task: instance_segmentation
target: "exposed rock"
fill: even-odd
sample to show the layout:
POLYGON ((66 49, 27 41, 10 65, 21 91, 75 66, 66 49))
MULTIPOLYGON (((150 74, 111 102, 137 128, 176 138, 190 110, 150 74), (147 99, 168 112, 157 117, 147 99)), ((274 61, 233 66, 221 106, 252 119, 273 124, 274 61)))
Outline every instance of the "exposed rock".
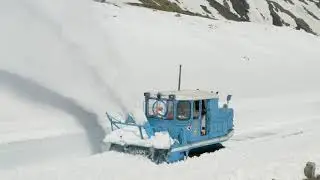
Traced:
MULTIPOLYGON (((153 1, 147 0, 138 0, 142 3, 126 3, 135 6, 145 7, 147 8, 154 9, 171 12, 175 12, 179 13, 193 16, 197 16, 207 18, 209 18, 214 19, 210 17, 203 15, 199 13, 191 12, 192 11, 182 9, 177 3, 166 0, 151 0, 153 1)), ((175 1, 178 2, 180 1, 175 1)))
POLYGON ((315 177, 315 172, 316 166, 314 162, 307 162, 307 163, 304 169, 304 175, 309 179, 314 179, 315 177))
MULTIPOLYGON (((276 8, 277 10, 282 12, 288 15, 295 20, 296 24, 297 24, 296 29, 298 30, 302 29, 309 33, 316 35, 316 34, 304 20, 295 16, 293 13, 288 10, 287 10, 284 8, 279 4, 270 0, 267 0, 267 3, 268 1, 271 16, 274 17, 278 18, 279 15, 275 15, 276 12, 274 12, 273 8, 276 8), (271 5, 273 6, 270 6, 271 5)), ((278 19, 274 20, 273 18, 274 25, 279 24, 278 19)), ((284 24, 284 21, 281 23, 284 24)))
POLYGON ((291 0, 284 0, 284 1, 293 5, 294 5, 293 1, 291 0))
POLYGON ((315 4, 319 7, 317 8, 320 8, 320 1, 317 3, 315 4))
POLYGON ((318 20, 320 20, 320 18, 318 17, 310 11, 305 7, 303 7, 307 13, 315 19, 318 20))
POLYGON ((206 13, 211 14, 212 14, 211 11, 208 10, 207 6, 201 5, 200 6, 206 13))
POLYGON ((230 10, 216 1, 214 0, 206 0, 209 2, 210 6, 211 6, 216 9, 219 13, 220 14, 224 17, 229 20, 240 21, 245 21, 245 20, 239 17, 231 12, 230 11, 230 10))
POLYGON ((241 18, 246 20, 249 21, 249 17, 248 15, 250 6, 249 5, 246 1, 247 0, 231 0, 232 5, 234 10, 241 16, 241 18))
POLYGON ((228 0, 223 0, 223 4, 229 11, 230 9, 230 7, 227 1, 228 0))
POLYGON ((304 0, 298 0, 301 2, 307 5, 309 4, 304 0))
POLYGON ((283 24, 283 21, 280 16, 276 13, 272 4, 273 3, 268 3, 270 12, 270 14, 272 17, 272 21, 273 25, 278 26, 283 26, 284 22, 283 24))

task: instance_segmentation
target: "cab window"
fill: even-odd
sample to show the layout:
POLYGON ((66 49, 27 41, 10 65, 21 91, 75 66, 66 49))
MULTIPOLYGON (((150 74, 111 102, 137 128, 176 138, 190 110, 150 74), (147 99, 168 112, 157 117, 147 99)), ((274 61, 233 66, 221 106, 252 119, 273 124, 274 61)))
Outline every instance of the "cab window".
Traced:
POLYGON ((173 120, 174 118, 174 106, 173 101, 168 101, 168 106, 167 119, 169 120, 173 120))
POLYGON ((163 119, 172 120, 174 119, 174 105, 173 101, 167 100, 163 100, 149 99, 147 103, 147 116, 159 119, 163 119))
POLYGON ((186 120, 190 119, 191 113, 191 105, 189 101, 179 101, 177 105, 177 119, 180 120, 186 120))
POLYGON ((198 101, 194 101, 193 104, 193 119, 198 119, 200 115, 200 101, 196 100, 198 101))

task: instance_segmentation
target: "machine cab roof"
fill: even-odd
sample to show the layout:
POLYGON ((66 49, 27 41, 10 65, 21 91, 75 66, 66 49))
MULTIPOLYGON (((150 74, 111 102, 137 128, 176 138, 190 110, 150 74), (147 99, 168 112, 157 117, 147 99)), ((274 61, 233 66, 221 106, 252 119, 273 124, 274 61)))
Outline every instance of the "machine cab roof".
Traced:
POLYGON ((209 92, 210 91, 194 90, 180 90, 178 91, 154 91, 146 92, 145 94, 146 98, 159 99, 164 99, 179 100, 177 101, 184 100, 197 100, 212 99, 217 98, 217 93, 209 92))

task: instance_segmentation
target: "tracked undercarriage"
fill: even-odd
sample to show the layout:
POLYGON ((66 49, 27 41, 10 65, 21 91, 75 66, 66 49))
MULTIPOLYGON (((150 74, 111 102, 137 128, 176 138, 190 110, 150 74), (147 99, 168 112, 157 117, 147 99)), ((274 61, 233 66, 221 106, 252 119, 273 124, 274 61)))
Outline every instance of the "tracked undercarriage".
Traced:
POLYGON ((157 164, 160 164, 168 161, 168 154, 169 150, 163 149, 159 149, 143 147, 134 146, 130 145, 124 146, 116 144, 111 144, 109 150, 112 151, 124 153, 134 155, 139 155, 145 157, 149 159, 153 162, 157 164))

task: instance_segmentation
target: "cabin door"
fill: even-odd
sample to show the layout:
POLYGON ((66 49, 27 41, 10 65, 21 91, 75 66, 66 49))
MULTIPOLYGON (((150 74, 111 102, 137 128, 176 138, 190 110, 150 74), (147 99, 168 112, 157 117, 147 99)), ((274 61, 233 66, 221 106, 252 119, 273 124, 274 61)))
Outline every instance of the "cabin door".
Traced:
POLYGON ((203 136, 207 135, 207 118, 208 120, 207 115, 207 102, 206 100, 202 100, 201 102, 201 106, 200 111, 201 112, 200 117, 200 124, 201 122, 200 126, 201 132, 200 130, 200 135, 203 136))
POLYGON ((193 101, 193 113, 192 130, 192 140, 196 140, 200 137, 206 135, 206 102, 203 100, 193 101))

